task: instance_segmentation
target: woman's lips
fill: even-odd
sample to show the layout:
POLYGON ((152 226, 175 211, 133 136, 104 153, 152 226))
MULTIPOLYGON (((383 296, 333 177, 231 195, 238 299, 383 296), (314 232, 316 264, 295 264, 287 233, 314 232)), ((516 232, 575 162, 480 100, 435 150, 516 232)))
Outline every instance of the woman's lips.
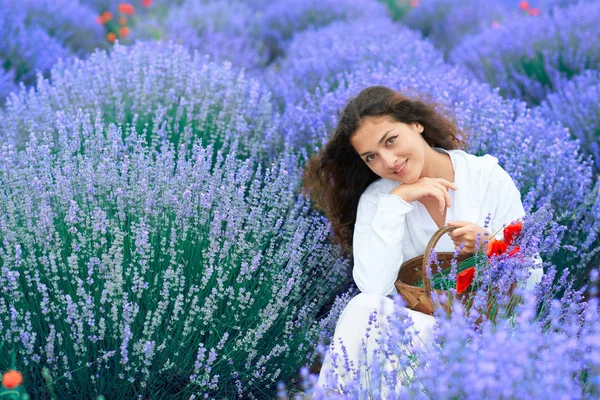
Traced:
POLYGON ((401 167, 401 168, 398 172, 394 172, 394 174, 399 175, 401 175, 406 171, 407 167, 408 160, 406 160, 401 167))

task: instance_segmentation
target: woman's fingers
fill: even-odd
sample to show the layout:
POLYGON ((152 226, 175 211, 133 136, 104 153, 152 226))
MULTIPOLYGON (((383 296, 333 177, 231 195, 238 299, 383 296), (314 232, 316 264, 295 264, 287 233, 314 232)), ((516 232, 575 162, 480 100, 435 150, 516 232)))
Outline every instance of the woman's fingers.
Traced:
POLYGON ((465 235, 469 232, 468 227, 461 227, 454 229, 450 234, 452 237, 457 239, 465 235))
MULTIPOLYGON (((436 187, 438 187, 444 194, 445 200, 447 207, 450 207, 451 206, 451 202, 448 190, 448 187, 441 183, 436 183, 436 187)), ((443 180, 443 181, 447 182, 448 181, 443 180)))
POLYGON ((458 188, 454 183, 442 178, 438 178, 438 182, 446 187, 450 189, 457 190, 458 188))
POLYGON ((433 186, 432 190, 429 192, 438 200, 440 207, 440 213, 443 214, 446 204, 445 190, 437 186, 433 186))
POLYGON ((446 187, 442 187, 442 191, 443 191, 447 207, 451 207, 451 202, 450 197, 448 191, 446 187))
POLYGON ((438 200, 440 208, 440 213, 443 214, 444 210, 448 205, 450 200, 449 196, 445 187, 441 185, 436 183, 432 183, 430 190, 428 190, 429 195, 434 197, 438 200))

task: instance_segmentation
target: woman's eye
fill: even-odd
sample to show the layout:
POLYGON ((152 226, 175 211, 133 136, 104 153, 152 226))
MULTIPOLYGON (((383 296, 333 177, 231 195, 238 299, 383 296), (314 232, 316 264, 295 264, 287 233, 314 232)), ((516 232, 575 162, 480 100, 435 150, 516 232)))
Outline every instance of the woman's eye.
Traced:
POLYGON ((394 137, 390 137, 386 142, 387 145, 389 145, 393 144, 394 141, 397 136, 392 136, 394 137))
POLYGON ((366 162, 369 162, 373 160, 374 156, 375 155, 371 154, 366 157, 365 158, 366 162))

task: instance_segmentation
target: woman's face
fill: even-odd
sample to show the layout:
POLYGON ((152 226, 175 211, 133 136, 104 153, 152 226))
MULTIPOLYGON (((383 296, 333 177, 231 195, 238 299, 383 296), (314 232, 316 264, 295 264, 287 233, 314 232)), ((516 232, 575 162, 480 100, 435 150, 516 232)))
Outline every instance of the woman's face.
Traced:
POLYGON ((362 122, 360 127, 351 138, 350 142, 361 158, 374 173, 383 178, 399 181, 403 183, 414 183, 420 178, 424 163, 427 144, 421 134, 423 126, 417 123, 409 124, 397 122, 385 117, 367 117, 362 122))

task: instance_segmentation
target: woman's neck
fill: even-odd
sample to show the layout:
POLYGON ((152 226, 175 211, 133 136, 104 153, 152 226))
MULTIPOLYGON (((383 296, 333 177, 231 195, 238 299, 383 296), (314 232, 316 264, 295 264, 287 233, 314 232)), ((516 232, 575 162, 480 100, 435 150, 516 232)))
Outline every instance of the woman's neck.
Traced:
POLYGON ((433 178, 442 178, 454 183, 455 173, 450 156, 444 152, 439 152, 426 145, 424 165, 420 178, 426 177, 433 178))

